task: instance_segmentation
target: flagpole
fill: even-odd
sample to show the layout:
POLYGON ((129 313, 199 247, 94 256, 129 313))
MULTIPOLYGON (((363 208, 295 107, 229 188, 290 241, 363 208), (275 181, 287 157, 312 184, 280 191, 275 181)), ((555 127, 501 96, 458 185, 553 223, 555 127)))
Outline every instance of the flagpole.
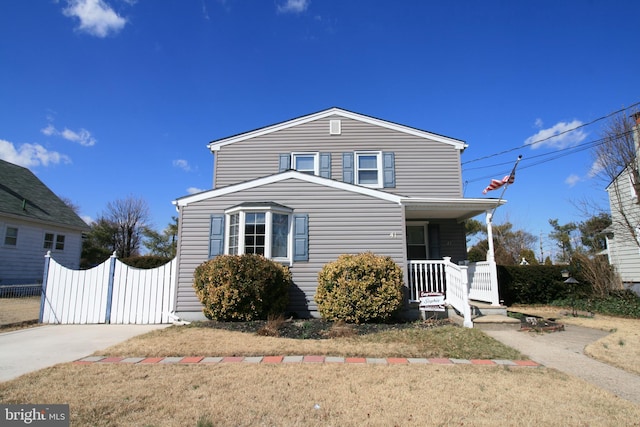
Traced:
MULTIPOLYGON (((511 183, 507 182, 504 186, 501 194, 498 200, 496 207, 492 210, 491 215, 491 219, 492 219, 496 209, 500 206, 500 202, 502 201, 504 194, 511 183)), ((519 155, 517 159, 509 176, 509 182, 513 176, 514 178, 515 176, 515 172, 517 167, 519 163, 522 158, 522 155, 519 155)))

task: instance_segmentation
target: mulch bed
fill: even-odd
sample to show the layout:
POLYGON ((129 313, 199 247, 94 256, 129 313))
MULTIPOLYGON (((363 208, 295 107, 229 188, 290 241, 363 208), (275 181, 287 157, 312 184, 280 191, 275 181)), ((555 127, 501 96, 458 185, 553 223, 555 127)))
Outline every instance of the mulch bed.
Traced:
POLYGON ((352 329, 355 335, 363 335, 392 330, 415 329, 431 329, 453 324, 448 319, 390 323, 341 324, 342 325, 320 319, 288 319, 277 326, 277 334, 260 333, 270 326, 267 321, 230 322, 209 321, 195 322, 190 325, 196 327, 214 328, 249 333, 254 333, 296 339, 327 339, 332 337, 332 329, 338 327, 352 329))
POLYGON ((521 314, 521 316, 517 316, 521 322, 521 326, 520 331, 531 332, 559 332, 565 330, 565 325, 554 321, 556 319, 546 319, 541 317, 528 315, 529 314, 521 314))

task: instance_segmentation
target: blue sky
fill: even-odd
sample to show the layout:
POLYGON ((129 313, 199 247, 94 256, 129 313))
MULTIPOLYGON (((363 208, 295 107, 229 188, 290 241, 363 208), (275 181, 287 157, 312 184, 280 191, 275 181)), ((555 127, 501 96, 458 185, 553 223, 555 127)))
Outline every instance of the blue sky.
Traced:
POLYGON ((590 122, 640 101, 640 92, 636 89, 640 58, 638 53, 640 1, 467 1, 219 0, 7 0, 0 4, 0 158, 28 167, 56 193, 77 203, 84 217, 97 218, 108 202, 132 195, 148 201, 154 226, 162 230, 176 213, 171 200, 212 186, 212 156, 205 147, 209 141, 335 106, 467 141, 469 147, 462 156, 466 197, 499 197, 499 191, 481 194, 491 179, 506 175, 519 154, 523 155, 516 181, 505 194, 508 204, 497 211, 495 223, 507 221, 543 239, 546 256, 554 250, 546 238, 549 218, 558 218, 561 223, 583 219, 573 203, 588 197, 606 206, 604 184, 590 176, 593 162, 587 149, 551 160, 560 148, 582 146, 598 139, 603 121, 590 122), (585 124, 582 128, 532 146, 524 144, 585 124))

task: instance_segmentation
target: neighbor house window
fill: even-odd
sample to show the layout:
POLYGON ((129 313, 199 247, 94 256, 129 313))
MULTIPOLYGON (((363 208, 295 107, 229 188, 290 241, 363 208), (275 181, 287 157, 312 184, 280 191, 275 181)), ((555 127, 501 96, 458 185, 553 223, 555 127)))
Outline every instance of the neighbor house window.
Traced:
POLYGON ((5 235, 4 244, 10 246, 17 246, 18 228, 14 227, 13 227, 6 227, 5 235))
POLYGON ((57 235, 53 233, 45 233, 44 239, 44 243, 43 247, 46 249, 64 250, 65 240, 65 235, 57 235))
POLYGON ((376 187, 382 187, 382 157, 381 152, 368 152, 360 153, 356 152, 356 163, 355 161, 356 169, 356 184, 365 186, 376 187))
POLYGON ((244 205, 230 209, 226 212, 228 228, 226 234, 226 253, 235 255, 242 254, 258 254, 279 261, 287 261, 291 258, 290 251, 290 240, 292 224, 291 219, 291 209, 275 204, 271 204, 263 206, 244 205))

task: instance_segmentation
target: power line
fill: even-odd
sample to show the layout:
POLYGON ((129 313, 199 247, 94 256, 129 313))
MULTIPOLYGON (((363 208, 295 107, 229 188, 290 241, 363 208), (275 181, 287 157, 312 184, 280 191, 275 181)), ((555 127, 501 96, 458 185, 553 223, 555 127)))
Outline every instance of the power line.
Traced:
POLYGON ((636 102, 628 107, 626 107, 610 113, 604 116, 595 119, 589 122, 576 127, 542 139, 538 140, 525 144, 500 152, 488 155, 478 158, 467 161, 461 163, 463 165, 483 160, 489 158, 501 155, 515 151, 520 149, 538 144, 557 137, 574 131, 593 124, 599 121, 603 120, 627 110, 639 106, 640 102, 636 102))
MULTIPOLYGON (((608 136, 602 138, 590 141, 574 146, 568 147, 534 156, 523 159, 523 163, 528 163, 530 160, 538 158, 545 158, 534 163, 525 165, 520 167, 520 170, 529 168, 580 152, 584 151, 605 143, 612 138, 608 136)), ((498 173, 493 172, 492 174, 479 177, 468 180, 465 181, 465 184, 495 177, 495 175, 500 175, 508 173, 508 170, 503 169, 503 171, 498 173)), ((496 164, 478 167, 464 169, 464 171, 484 169, 512 164, 512 162, 503 162, 496 164)), ((632 133, 632 130, 621 134, 616 135, 616 137, 626 136, 632 133)))

